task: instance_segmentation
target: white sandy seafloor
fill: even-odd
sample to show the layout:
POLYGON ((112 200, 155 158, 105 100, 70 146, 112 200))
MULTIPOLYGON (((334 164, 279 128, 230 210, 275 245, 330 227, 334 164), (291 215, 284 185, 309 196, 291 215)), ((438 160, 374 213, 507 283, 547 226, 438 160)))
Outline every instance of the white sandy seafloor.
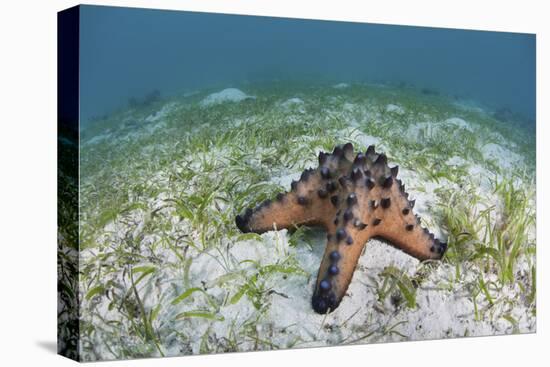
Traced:
MULTIPOLYGON (((482 294, 473 299, 471 288, 482 271, 467 262, 457 267, 446 262, 422 263, 384 242, 374 239, 367 243, 346 295, 337 309, 328 315, 317 315, 311 308, 311 297, 324 248, 325 234, 320 230, 312 230, 295 242, 287 230, 271 231, 261 235, 222 238, 221 245, 202 251, 199 246, 186 246, 176 240, 170 243, 162 238, 188 238, 195 241, 201 233, 190 231, 190 221, 174 214, 174 207, 165 204, 173 191, 195 191, 193 180, 174 182, 173 172, 159 171, 147 176, 148 185, 158 188, 158 194, 145 198, 144 207, 137 207, 107 223, 95 240, 96 246, 81 251, 81 269, 95 272, 104 286, 100 292, 90 293, 99 279, 87 279, 82 285, 82 321, 93 328, 85 329, 81 349, 84 361, 163 355, 167 356, 232 351, 242 351, 460 337, 535 332, 536 318, 532 307, 523 299, 524 290, 514 283, 503 286, 495 297, 502 300, 491 304, 482 294), (143 268, 134 273, 134 280, 145 274, 136 287, 159 344, 154 348, 134 333, 131 323, 142 323, 143 317, 126 317, 117 303, 112 303, 115 295, 134 295, 128 275, 128 267, 121 258, 120 250, 131 243, 137 246, 143 268), (425 276, 416 291, 416 307, 409 308, 389 297, 379 302, 376 290, 382 281, 380 274, 389 265, 401 270, 412 277, 422 272, 425 276), (155 221, 152 214, 170 218, 171 224, 161 231, 150 230, 155 221), (262 273, 261 269, 283 264, 287 272, 262 273), (243 289, 261 289, 259 300, 243 289), (179 301, 174 301, 187 291, 191 293, 179 301)), ((398 132, 405 139, 421 141, 436 136, 442 130, 454 129, 459 144, 461 131, 479 132, 478 146, 483 157, 501 167, 503 176, 525 168, 525 159, 512 143, 497 133, 488 135, 480 125, 459 115, 436 121, 427 115, 398 132)), ((196 103, 203 109, 221 103, 243 103, 254 94, 232 88, 206 95, 192 102, 169 101, 154 114, 142 117, 144 128, 123 134, 108 131, 82 142, 86 149, 99 144, 118 145, 133 139, 139 139, 166 128, 165 117, 178 112, 179 104, 196 103)), ((376 145, 378 151, 386 152, 390 160, 397 155, 380 137, 358 130, 365 115, 375 120, 381 116, 402 116, 409 113, 396 96, 396 101, 380 106, 361 106, 347 101, 327 110, 332 116, 337 115, 348 123, 348 128, 325 132, 352 141, 357 146, 376 145)), ((414 168, 401 165, 399 175, 412 198, 416 199, 415 211, 436 236, 445 240, 447 235, 437 224, 434 211, 434 189, 456 185, 444 178, 437 181, 427 181, 414 168)), ((498 208, 499 204, 490 184, 495 174, 473 159, 456 156, 447 159, 447 165, 464 167, 477 184, 477 194, 498 208)), ((289 119, 299 119, 307 113, 308 95, 300 93, 277 102, 289 119)), ((316 151, 298 167, 284 169, 269 178, 269 182, 288 189, 292 179, 297 179, 303 167, 315 166, 316 151)), ((202 166, 219 162, 224 152, 217 149, 184 159, 199 172, 202 166)), ((533 256, 522 255, 515 267, 516 277, 526 277, 535 261, 533 256)), ((350 88, 349 84, 341 83, 327 89, 337 98, 339 92, 350 88)), ((497 274, 484 273, 485 283, 497 282, 497 274)), ((529 241, 534 247, 535 235, 534 226, 529 231, 529 241)), ((220 201, 215 203, 222 211, 227 204, 220 201)), ((152 148, 144 143, 143 151, 152 148)), ((257 153, 265 148, 255 147, 257 153)))

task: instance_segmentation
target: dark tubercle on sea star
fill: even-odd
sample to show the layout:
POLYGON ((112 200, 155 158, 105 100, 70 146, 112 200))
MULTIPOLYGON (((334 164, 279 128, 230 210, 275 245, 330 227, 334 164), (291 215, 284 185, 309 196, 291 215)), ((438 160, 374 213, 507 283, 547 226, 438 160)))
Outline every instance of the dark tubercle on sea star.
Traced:
POLYGON ((398 167, 389 168, 385 154, 375 152, 374 146, 369 146, 366 152, 355 155, 352 143, 337 146, 331 154, 320 152, 318 168, 305 170, 298 181, 292 181, 290 192, 278 194, 275 200, 267 200, 254 209, 247 209, 245 213, 236 217, 236 223, 240 231, 262 233, 274 229, 293 228, 303 225, 324 227, 327 231, 327 242, 325 252, 319 269, 312 301, 313 310, 320 313, 332 312, 338 307, 350 283, 360 255, 367 241, 373 237, 381 237, 408 254, 420 260, 440 259, 448 246, 434 237, 427 229, 421 227, 420 218, 413 213, 414 201, 410 201, 402 183, 397 177, 398 167))

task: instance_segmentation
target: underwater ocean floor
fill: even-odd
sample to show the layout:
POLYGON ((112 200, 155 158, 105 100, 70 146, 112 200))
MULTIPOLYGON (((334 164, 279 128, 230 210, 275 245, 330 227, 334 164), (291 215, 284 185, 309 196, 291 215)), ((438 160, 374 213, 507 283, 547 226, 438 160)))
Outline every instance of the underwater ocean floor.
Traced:
POLYGON ((86 361, 305 347, 535 332, 536 328, 535 239, 535 135, 516 124, 497 121, 489 110, 469 102, 418 90, 385 85, 341 83, 333 86, 289 85, 276 83, 193 93, 119 111, 86 127, 81 133, 80 282, 81 299, 80 326, 82 359, 86 361), (287 189, 306 167, 317 167, 317 154, 349 141, 358 152, 373 144, 388 156, 391 166, 396 164, 423 224, 449 245, 443 261, 421 262, 377 239, 368 241, 347 293, 337 310, 327 315, 319 315, 311 308, 311 298, 326 239, 322 230, 308 228, 243 234, 235 226, 235 215, 287 189))

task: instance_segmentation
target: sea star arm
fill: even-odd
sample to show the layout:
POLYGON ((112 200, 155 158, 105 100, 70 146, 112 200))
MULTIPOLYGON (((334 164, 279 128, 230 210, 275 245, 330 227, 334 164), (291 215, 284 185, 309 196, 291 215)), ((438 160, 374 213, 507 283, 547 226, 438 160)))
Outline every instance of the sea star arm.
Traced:
POLYGON ((349 157, 353 157, 353 148, 350 144, 343 147, 337 147, 331 155, 321 152, 319 156, 320 167, 316 169, 308 169, 303 172, 299 181, 292 181, 290 192, 278 194, 275 201, 266 200, 254 209, 247 209, 244 214, 236 216, 236 224, 241 231, 261 233, 275 229, 291 228, 301 225, 317 225, 327 228, 337 210, 339 203, 338 183, 336 180, 346 168, 345 163, 349 157))
POLYGON ((275 201, 267 200, 262 203, 254 209, 247 209, 244 214, 237 216, 236 221, 237 226, 244 232, 252 232, 261 233, 275 229, 291 228, 302 225, 316 225, 325 226, 326 210, 335 211, 334 207, 329 205, 326 200, 319 200, 318 194, 319 174, 318 170, 304 171, 299 181, 293 181, 292 188, 290 192, 278 194, 275 201))
POLYGON ((368 230, 355 228, 353 224, 349 223, 346 227, 333 230, 328 236, 326 247, 318 272, 317 280, 312 298, 312 306, 315 311, 322 314, 333 311, 337 308, 345 294, 351 281, 360 256, 368 238, 368 230))
POLYGON ((404 192, 404 188, 398 179, 389 187, 377 187, 372 196, 380 198, 376 203, 377 208, 365 214, 366 220, 371 222, 380 221, 379 225, 373 227, 372 236, 377 236, 382 238, 408 254, 420 260, 436 259, 440 259, 446 248, 446 244, 442 243, 437 239, 427 229, 422 227, 420 223, 420 218, 413 213, 414 201, 408 201, 408 194, 404 192))

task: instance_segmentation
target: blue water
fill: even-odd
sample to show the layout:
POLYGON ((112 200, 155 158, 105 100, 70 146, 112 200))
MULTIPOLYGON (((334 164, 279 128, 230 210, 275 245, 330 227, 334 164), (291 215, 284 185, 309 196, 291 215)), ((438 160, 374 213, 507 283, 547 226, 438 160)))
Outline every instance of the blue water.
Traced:
POLYGON ((142 98, 156 88, 164 96, 203 88, 236 86, 245 82, 278 80, 333 82, 374 82, 405 83, 474 101, 493 109, 505 108, 524 117, 526 124, 535 124, 535 35, 529 34, 461 30, 261 17, 91 6, 81 6, 81 119, 83 123, 127 105, 129 98, 142 98))

